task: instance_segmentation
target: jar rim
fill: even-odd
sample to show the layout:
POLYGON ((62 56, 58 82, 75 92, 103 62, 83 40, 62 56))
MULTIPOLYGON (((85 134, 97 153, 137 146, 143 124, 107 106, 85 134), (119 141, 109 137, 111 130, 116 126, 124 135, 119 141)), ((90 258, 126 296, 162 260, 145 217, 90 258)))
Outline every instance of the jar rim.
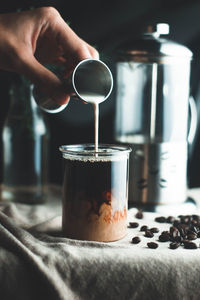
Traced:
POLYGON ((124 155, 128 155, 132 150, 131 148, 127 146, 123 146, 115 144, 99 144, 98 149, 98 151, 95 151, 95 149, 94 144, 73 144, 69 145, 63 145, 59 147, 59 149, 63 154, 63 156, 67 155, 72 156, 79 156, 91 158, 93 157, 95 158, 98 154, 98 157, 112 157, 124 155))

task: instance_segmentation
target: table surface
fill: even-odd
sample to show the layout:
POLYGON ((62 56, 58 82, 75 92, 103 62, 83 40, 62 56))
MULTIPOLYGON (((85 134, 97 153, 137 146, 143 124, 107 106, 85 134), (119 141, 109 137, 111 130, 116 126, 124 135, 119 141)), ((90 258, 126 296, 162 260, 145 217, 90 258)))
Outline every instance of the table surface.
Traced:
MULTIPOLYGON (((0 202, 0 276, 2 300, 17 299, 21 300, 44 299, 52 300, 95 299, 123 300, 134 299, 200 299, 200 249, 190 250, 180 247, 175 250, 169 249, 169 242, 164 243, 158 242, 158 237, 161 231, 168 230, 171 224, 155 222, 155 217, 161 214, 145 212, 142 220, 135 217, 137 210, 133 208, 128 211, 128 222, 136 222, 140 225, 136 228, 128 228, 127 234, 122 240, 110 243, 103 243, 73 240, 62 236, 61 227, 61 187, 50 187, 46 203, 38 205, 33 205, 5 202, 0 202), (142 225, 159 228, 159 233, 154 234, 153 238, 148 238, 139 230, 142 225), (149 249, 146 244, 152 240, 160 246, 156 249, 149 249), (133 236, 139 236, 141 241, 138 245, 131 243, 133 236)), ((197 206, 184 206, 180 208, 187 214, 200 214, 200 188, 188 190, 188 196, 195 199, 197 206)), ((200 238, 195 241, 199 246, 200 238)), ((164 214, 168 215, 167 209, 164 214)))

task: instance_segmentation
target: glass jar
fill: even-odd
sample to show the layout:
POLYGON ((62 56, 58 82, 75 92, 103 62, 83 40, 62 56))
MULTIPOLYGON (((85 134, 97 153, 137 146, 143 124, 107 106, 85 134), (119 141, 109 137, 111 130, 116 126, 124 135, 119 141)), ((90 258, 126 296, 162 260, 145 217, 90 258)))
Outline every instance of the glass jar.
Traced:
POLYGON ((128 164, 130 149, 127 147, 122 147, 114 145, 99 145, 99 151, 95 153, 93 144, 85 144, 81 145, 77 145, 61 146, 60 149, 63 155, 64 167, 63 194, 63 205, 62 226, 64 235, 70 238, 106 242, 118 240, 125 236, 127 228, 127 211, 128 189, 128 164))

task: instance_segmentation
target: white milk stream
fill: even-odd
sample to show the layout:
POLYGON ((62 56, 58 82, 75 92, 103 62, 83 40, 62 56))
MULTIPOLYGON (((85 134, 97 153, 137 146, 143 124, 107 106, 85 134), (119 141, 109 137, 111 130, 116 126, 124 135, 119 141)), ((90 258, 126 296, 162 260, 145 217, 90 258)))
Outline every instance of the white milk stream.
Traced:
POLYGON ((98 152, 99 136, 99 104, 104 101, 105 97, 105 96, 94 94, 83 94, 85 95, 81 95, 81 98, 85 100, 86 102, 91 104, 93 105, 94 113, 94 138, 95 152, 98 152))

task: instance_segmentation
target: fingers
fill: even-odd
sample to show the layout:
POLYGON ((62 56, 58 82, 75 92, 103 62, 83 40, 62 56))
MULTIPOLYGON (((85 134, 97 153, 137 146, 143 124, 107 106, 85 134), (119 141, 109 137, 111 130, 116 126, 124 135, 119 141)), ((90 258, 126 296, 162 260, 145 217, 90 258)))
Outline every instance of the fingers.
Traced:
POLYGON ((66 24, 64 20, 60 17, 60 18, 56 25, 56 29, 58 33, 58 42, 60 43, 63 48, 65 55, 68 59, 68 63, 71 62, 71 67, 73 68, 74 67, 82 60, 90 58, 98 59, 99 58, 99 54, 97 50, 77 36, 75 32, 66 24))
POLYGON ((86 46, 87 46, 91 56, 91 58, 95 59, 99 59, 99 52, 93 47, 87 43, 86 42, 86 46))
POLYGON ((63 84, 59 78, 53 73, 46 68, 37 61, 34 56, 30 56, 25 60, 23 61, 18 71, 25 76, 31 80, 38 89, 48 97, 55 101, 56 102, 61 105, 66 103, 69 101, 70 97, 70 93, 66 91, 66 90, 63 84))

